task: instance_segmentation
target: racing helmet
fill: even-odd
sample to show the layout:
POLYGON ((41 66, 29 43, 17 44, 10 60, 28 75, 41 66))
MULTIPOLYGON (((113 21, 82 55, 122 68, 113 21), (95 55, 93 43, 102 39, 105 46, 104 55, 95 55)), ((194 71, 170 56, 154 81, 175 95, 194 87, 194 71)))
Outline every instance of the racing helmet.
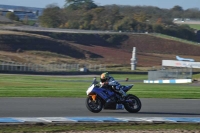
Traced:
POLYGON ((102 73, 100 78, 101 82, 106 82, 104 81, 108 80, 109 76, 108 72, 103 72, 105 73, 102 73))

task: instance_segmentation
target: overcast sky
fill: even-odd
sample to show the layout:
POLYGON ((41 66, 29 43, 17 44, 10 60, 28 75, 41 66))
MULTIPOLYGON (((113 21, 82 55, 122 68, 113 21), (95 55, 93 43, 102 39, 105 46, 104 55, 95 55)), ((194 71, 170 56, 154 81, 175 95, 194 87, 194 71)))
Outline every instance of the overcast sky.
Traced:
MULTIPOLYGON (((179 5, 180 6, 184 9, 193 8, 199 8, 200 10, 200 0, 92 0, 98 5, 105 5, 109 4, 126 5, 130 5, 134 6, 138 5, 143 6, 155 6, 161 8, 167 8, 169 9, 175 6, 175 5, 179 5)), ((25 6, 30 7, 34 7, 45 8, 46 6, 46 5, 55 3, 59 5, 57 6, 63 7, 65 3, 65 0, 0 0, 0 4, 7 5, 25 6)))

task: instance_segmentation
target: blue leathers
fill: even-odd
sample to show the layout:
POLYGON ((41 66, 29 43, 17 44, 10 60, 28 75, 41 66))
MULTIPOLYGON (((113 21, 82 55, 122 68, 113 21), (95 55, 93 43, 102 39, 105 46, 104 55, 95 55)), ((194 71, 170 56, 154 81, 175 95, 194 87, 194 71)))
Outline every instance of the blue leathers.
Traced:
POLYGON ((105 82, 101 82, 99 83, 103 86, 113 86, 116 91, 120 93, 123 97, 126 96, 126 93, 121 89, 122 87, 119 82, 116 81, 113 77, 109 76, 109 77, 105 82))

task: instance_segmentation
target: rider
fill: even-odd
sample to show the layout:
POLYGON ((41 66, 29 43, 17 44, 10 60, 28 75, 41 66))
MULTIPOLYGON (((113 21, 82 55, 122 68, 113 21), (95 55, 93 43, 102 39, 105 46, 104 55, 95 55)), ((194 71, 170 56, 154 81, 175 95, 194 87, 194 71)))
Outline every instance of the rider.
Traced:
POLYGON ((122 96, 123 97, 127 96, 126 95, 126 93, 122 90, 122 86, 116 81, 115 81, 113 77, 110 76, 108 72, 103 72, 105 73, 102 73, 100 78, 101 82, 100 81, 101 86, 108 87, 112 86, 110 87, 114 86, 115 91, 119 92, 122 96))

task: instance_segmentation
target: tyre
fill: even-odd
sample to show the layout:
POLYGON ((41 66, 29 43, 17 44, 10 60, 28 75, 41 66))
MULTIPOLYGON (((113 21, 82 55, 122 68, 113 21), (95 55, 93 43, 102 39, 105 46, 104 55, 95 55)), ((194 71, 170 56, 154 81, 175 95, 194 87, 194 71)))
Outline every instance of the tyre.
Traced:
POLYGON ((90 96, 89 95, 86 99, 86 106, 88 110, 94 113, 98 113, 102 110, 103 106, 103 104, 100 98, 98 97, 97 96, 95 101, 91 99, 93 98, 90 96))
POLYGON ((137 113, 139 110, 140 112, 140 110, 142 106, 140 99, 136 96, 131 94, 130 94, 126 96, 126 101, 127 101, 124 105, 125 108, 128 112, 133 113, 137 113))

